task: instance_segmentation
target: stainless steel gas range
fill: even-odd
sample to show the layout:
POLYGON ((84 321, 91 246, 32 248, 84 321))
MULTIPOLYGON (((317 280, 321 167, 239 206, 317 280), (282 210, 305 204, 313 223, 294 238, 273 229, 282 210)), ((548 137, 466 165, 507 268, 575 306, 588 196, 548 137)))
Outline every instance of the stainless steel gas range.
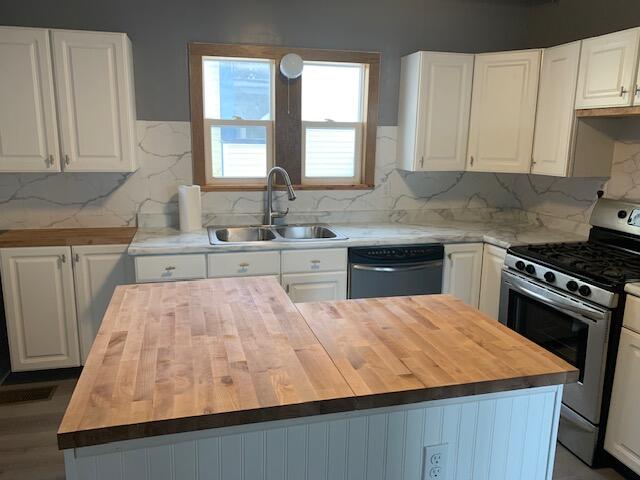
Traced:
POLYGON ((511 328, 570 363, 579 369, 579 382, 565 387, 558 440, 590 466, 599 463, 604 454, 602 448, 624 305, 624 283, 640 280, 640 205, 599 198, 591 218, 591 229, 588 241, 582 242, 520 246, 509 248, 502 274, 501 299, 499 320, 511 328))

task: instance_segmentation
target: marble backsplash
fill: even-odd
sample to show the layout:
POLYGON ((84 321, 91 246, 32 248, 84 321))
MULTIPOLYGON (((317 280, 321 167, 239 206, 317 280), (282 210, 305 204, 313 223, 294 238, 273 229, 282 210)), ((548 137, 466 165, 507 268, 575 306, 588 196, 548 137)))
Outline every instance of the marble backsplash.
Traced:
MULTIPOLYGON (((431 216, 479 219, 477 215, 541 221, 549 226, 567 229, 584 229, 598 189, 606 189, 607 196, 640 202, 640 144, 617 143, 612 179, 561 179, 545 176, 461 172, 409 173, 395 169, 396 127, 380 127, 378 131, 375 189, 364 191, 299 191, 296 202, 288 202, 284 193, 278 193, 276 206, 290 209, 289 221, 414 221, 427 219, 431 216)), ((177 185, 192 182, 189 122, 155 122, 139 121, 137 125, 140 170, 130 174, 90 173, 46 174, 0 174, 0 228, 26 228, 112 226, 135 225, 138 218, 147 225, 162 225, 176 218, 177 185)), ((213 192, 203 194, 203 213, 207 224, 260 221, 264 206, 264 192, 213 192)))

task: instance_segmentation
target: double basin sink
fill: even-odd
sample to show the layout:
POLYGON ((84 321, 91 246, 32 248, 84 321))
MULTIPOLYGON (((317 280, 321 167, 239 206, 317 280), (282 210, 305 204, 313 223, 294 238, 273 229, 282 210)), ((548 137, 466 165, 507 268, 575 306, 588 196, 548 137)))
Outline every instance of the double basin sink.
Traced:
POLYGON ((280 226, 257 226, 235 227, 209 227, 208 232, 211 245, 229 244, 231 243, 238 244, 272 242, 291 242, 310 241, 343 240, 348 238, 337 233, 326 226, 322 225, 284 225, 280 226))

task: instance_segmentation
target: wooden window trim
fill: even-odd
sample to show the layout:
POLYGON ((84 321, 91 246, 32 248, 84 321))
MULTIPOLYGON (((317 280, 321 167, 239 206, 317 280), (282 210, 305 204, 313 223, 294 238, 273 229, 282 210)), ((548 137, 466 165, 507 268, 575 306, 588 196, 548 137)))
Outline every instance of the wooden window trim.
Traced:
POLYGON ((302 184, 302 155, 301 86, 300 78, 288 82, 283 76, 276 73, 275 84, 274 141, 275 151, 274 162, 288 170, 298 190, 361 190, 374 188, 376 140, 378 113, 380 73, 380 53, 337 50, 277 47, 262 45, 239 45, 199 43, 193 42, 188 44, 189 63, 193 177, 194 183, 200 185, 203 191, 239 191, 266 190, 266 185, 248 184, 243 185, 225 184, 207 184, 204 133, 202 58, 207 56, 272 59, 276 62, 276 71, 281 58, 288 53, 296 53, 307 61, 358 63, 366 65, 364 108, 366 108, 362 136, 363 159, 361 183, 355 184, 336 183, 302 184), (288 86, 290 88, 289 105, 286 100, 288 86))

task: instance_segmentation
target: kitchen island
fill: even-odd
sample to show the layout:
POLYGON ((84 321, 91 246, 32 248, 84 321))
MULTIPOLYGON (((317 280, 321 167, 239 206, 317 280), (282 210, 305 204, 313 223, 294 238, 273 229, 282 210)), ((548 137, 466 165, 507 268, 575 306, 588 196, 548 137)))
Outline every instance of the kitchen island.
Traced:
POLYGON ((251 277, 123 286, 117 288, 57 435, 60 448, 64 449, 67 479, 275 479, 356 478, 417 479, 435 467, 435 478, 480 478, 501 479, 550 479, 563 384, 576 381, 579 373, 570 365, 451 296, 441 295, 293 304, 273 277, 251 277))

